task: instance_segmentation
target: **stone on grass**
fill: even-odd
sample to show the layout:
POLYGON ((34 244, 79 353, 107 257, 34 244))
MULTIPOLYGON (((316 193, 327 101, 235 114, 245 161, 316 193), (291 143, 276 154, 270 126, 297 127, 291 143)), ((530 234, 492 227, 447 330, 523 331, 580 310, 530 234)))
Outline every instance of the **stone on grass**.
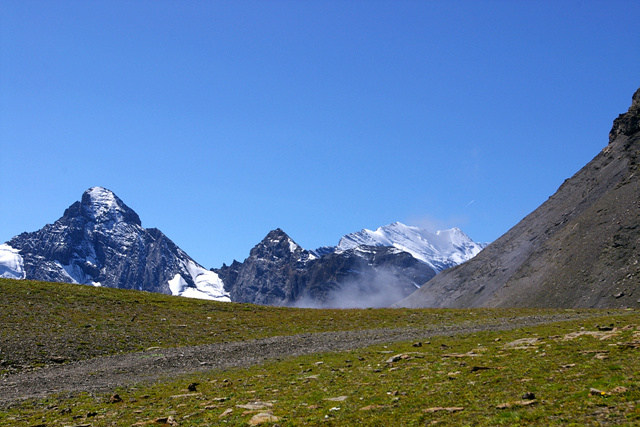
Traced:
POLYGON ((616 336, 620 334, 621 331, 613 330, 611 331, 578 331, 567 334, 564 335, 563 341, 573 340, 579 337, 584 336, 591 336, 600 340, 604 340, 609 339, 616 336))
POLYGON ((618 386, 616 387, 609 392, 612 394, 619 394, 627 392, 629 390, 625 387, 621 386, 618 386))
POLYGON ((359 410, 364 411, 379 409, 381 409, 391 407, 388 405, 381 405, 373 404, 363 407, 359 408, 359 410))
POLYGON ((203 394, 199 392, 196 393, 182 394, 169 396, 169 398, 176 399, 183 398, 187 397, 200 396, 203 394))
POLYGON ((276 422, 280 420, 280 418, 274 415, 270 412, 262 412, 264 413, 259 413, 254 415, 249 421, 250 426, 251 425, 257 425, 268 422, 276 422))
POLYGON ((533 405, 537 403, 537 399, 534 399, 530 400, 521 400, 510 402, 503 403, 496 406, 497 409, 507 409, 511 408, 515 406, 519 406, 521 407, 533 405))
POLYGON ((253 410, 260 410, 268 408, 273 406, 273 403, 269 402, 256 401, 252 402, 248 402, 250 403, 236 405, 236 407, 244 409, 253 410))
POLYGON ((454 412, 458 412, 464 410, 464 407, 431 407, 433 408, 428 408, 423 410, 423 412, 430 413, 432 413, 444 411, 452 413, 454 412))
POLYGON ((482 355, 477 353, 476 354, 473 350, 466 353, 450 353, 444 354, 440 357, 447 358, 454 358, 473 357, 477 357, 482 355))
POLYGON ((337 396, 339 397, 327 398, 326 398, 322 400, 338 402, 345 401, 347 398, 347 396, 337 396))
POLYGON ((233 412, 233 409, 231 408, 229 408, 224 411, 224 412, 219 415, 219 418, 223 418, 229 415, 233 412))
POLYGON ((532 349, 538 347, 536 346, 544 343, 538 338, 533 337, 529 338, 522 338, 505 344, 504 347, 514 349, 532 349))
POLYGON ((410 352, 408 353, 397 354, 393 356, 392 356, 385 361, 385 363, 389 364, 397 362, 401 360, 406 360, 411 358, 411 355, 420 355, 416 357, 420 357, 420 356, 424 357, 424 353, 418 352, 410 352))

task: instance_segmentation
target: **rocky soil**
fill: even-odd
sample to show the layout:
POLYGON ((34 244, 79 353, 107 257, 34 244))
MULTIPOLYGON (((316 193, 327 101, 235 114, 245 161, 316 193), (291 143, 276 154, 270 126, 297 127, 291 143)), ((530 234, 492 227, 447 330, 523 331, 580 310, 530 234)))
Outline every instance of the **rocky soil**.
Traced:
POLYGON ((490 330, 506 330, 566 320, 572 320, 598 314, 597 312, 589 313, 566 312, 561 314, 503 318, 491 324, 435 327, 427 328, 386 329, 319 333, 272 337, 264 339, 175 348, 152 347, 143 352, 101 357, 46 367, 34 371, 8 375, 0 381, 0 407, 31 398, 43 398, 52 394, 63 394, 83 392, 109 392, 118 387, 154 381, 191 373, 256 365, 265 361, 308 354, 346 350, 390 342, 426 339, 431 336, 464 334, 490 330))

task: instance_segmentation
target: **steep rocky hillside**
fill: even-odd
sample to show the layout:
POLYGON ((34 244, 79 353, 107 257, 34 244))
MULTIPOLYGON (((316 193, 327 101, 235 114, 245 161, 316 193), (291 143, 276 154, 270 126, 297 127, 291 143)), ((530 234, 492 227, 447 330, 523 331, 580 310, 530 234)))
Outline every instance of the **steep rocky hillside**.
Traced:
POLYGON ((468 262, 443 272, 396 305, 406 307, 500 307, 519 306, 544 307, 640 307, 640 88, 633 96, 632 105, 627 113, 617 117, 610 133, 610 143, 592 161, 564 183, 552 197, 505 234, 468 262))

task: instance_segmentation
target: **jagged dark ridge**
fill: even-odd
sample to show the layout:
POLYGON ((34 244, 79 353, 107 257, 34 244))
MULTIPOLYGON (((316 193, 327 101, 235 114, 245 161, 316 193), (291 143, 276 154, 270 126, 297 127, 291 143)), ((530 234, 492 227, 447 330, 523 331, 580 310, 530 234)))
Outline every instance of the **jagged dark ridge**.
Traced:
POLYGON ((426 281, 435 275, 435 270, 409 254, 390 247, 365 246, 337 253, 329 251, 318 258, 315 252, 304 250, 279 228, 272 231, 257 245, 252 249, 248 258, 242 263, 235 261, 230 265, 214 270, 225 283, 225 289, 230 293, 232 301, 272 305, 291 305, 319 307, 365 307, 386 306, 408 295, 415 290, 417 285, 426 281))

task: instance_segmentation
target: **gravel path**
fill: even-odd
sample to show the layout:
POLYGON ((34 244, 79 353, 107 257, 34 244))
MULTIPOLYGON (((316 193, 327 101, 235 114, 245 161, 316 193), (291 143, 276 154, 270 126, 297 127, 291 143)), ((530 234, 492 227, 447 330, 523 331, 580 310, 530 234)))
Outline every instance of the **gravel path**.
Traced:
POLYGON ((55 366, 49 366, 39 370, 12 375, 0 381, 0 406, 5 406, 29 398, 42 398, 54 393, 109 392, 120 386, 157 381, 165 377, 173 377, 190 373, 256 365, 268 360, 317 353, 340 351, 399 341, 424 340, 436 335, 455 335, 486 331, 506 330, 560 321, 590 317, 590 314, 567 313, 555 315, 506 318, 491 324, 433 327, 426 329, 388 329, 332 332, 273 337, 265 339, 175 348, 153 348, 143 352, 102 357, 55 366))

